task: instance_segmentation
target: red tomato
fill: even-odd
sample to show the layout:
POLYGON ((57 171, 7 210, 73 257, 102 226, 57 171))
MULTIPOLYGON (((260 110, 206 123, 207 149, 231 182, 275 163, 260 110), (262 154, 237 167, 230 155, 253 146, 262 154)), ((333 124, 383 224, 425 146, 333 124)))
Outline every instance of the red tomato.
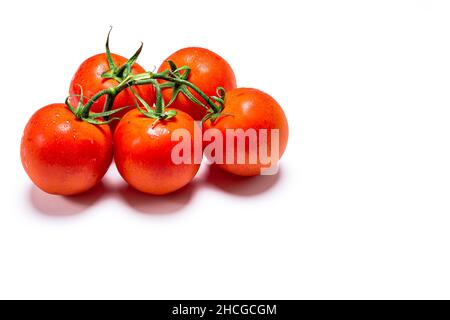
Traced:
MULTIPOLYGON (((236 87, 236 80, 234 72, 228 62, 215 53, 204 48, 192 47, 179 50, 171 55, 164 61, 157 72, 160 72, 171 68, 166 60, 171 60, 175 63, 177 67, 187 66, 191 68, 191 72, 189 76, 188 80, 201 89, 206 95, 211 96, 216 95, 216 91, 217 87, 222 87, 227 91, 236 87)), ((181 110, 189 114, 196 120, 200 120, 205 116, 206 112, 204 108, 193 102, 180 93, 174 102, 171 107, 181 110)), ((166 103, 169 102, 172 96, 172 88, 165 88, 163 91, 163 96, 166 103)), ((191 89, 188 90, 199 100, 203 102, 203 99, 191 89)))
MULTIPOLYGON (((109 70, 109 66, 106 54, 103 53, 90 57, 81 64, 72 79, 69 90, 70 94, 80 94, 80 86, 82 87, 84 96, 89 99, 100 91, 119 84, 115 79, 105 79, 100 76, 104 73, 109 70)), ((128 106, 135 106, 135 101, 134 96, 130 89, 126 89, 116 96, 112 109, 117 109, 128 106)), ((155 91, 152 85, 141 86, 133 87, 140 96, 151 106, 155 101, 155 91)), ((104 104, 107 96, 105 95, 95 102, 90 110, 97 113, 103 111, 104 104)), ((128 62, 126 58, 115 54, 111 54, 116 66, 121 66, 128 62)), ((145 71, 141 66, 135 63, 131 70, 133 74, 145 73, 145 71)), ((113 117, 121 117, 131 109, 126 109, 113 115, 113 117)), ((74 96, 70 101, 75 106, 78 104, 79 98, 74 96)))
MULTIPOLYGON (((143 115, 136 109, 127 113, 119 123, 114 133, 115 163, 122 177, 132 186, 142 192, 157 195, 167 194, 181 188, 190 182, 196 174, 201 164, 194 163, 194 149, 196 145, 195 138, 190 140, 191 155, 190 163, 175 164, 172 160, 172 150, 179 142, 171 140, 171 134, 178 129, 185 129, 190 136, 194 137, 194 129, 197 125, 189 115, 181 111, 177 111, 177 115, 169 120, 160 120, 154 125, 154 120, 143 115)), ((201 151, 201 141, 199 143, 201 151)))
POLYGON ((35 184, 44 191, 48 193, 62 195, 73 195, 87 191, 97 184, 103 177, 111 163, 113 155, 112 140, 112 135, 108 125, 97 126, 78 119, 64 104, 52 104, 38 110, 31 118, 25 128, 21 143, 21 158, 24 169, 35 184))
MULTIPOLYGON (((278 142, 279 148, 279 159, 286 149, 288 138, 288 123, 285 115, 279 104, 269 95, 259 90, 247 88, 237 88, 226 93, 225 98, 225 103, 223 112, 231 114, 230 116, 221 116, 213 122, 207 120, 204 125, 205 129, 209 129, 214 128, 220 131, 223 141, 223 156, 221 160, 222 164, 216 164, 222 169, 231 173, 242 176, 252 176, 261 174, 261 170, 275 164, 277 160, 273 159, 267 164, 258 156, 257 161, 251 162, 250 153, 258 155, 258 150, 263 143, 259 134, 261 129, 267 129, 267 155, 270 161, 272 146, 273 143, 278 142), (226 136, 227 129, 242 129, 245 131, 249 129, 255 129, 256 144, 252 145, 247 138, 245 141, 243 152, 239 150, 237 146, 238 137, 231 137, 235 147, 227 149, 226 136), (271 141, 271 129, 279 129, 279 141, 271 141), (238 156, 242 156, 245 161, 241 164, 237 163, 238 156), (226 163, 227 154, 233 160, 232 163, 226 163)), ((205 154, 208 158, 209 151, 205 150, 205 154)))

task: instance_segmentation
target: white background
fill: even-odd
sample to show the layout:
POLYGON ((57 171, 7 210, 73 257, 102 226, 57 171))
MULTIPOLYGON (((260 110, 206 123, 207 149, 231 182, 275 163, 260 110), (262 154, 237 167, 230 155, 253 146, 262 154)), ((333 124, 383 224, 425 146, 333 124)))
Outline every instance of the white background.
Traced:
POLYGON ((237 298, 253 299, 266 298, 450 298, 450 147, 450 2, 443 1, 93 1, 73 3, 42 1, 4 1, 0 3, 1 120, 0 298, 237 298), (139 63, 150 70, 174 51, 190 45, 207 47, 225 57, 234 68, 240 86, 256 87, 272 94, 286 110, 292 132, 279 176, 243 180, 230 178, 204 166, 191 186, 169 197, 150 197, 128 189, 112 166, 102 185, 88 195, 72 198, 53 197, 35 189, 22 169, 19 156, 20 136, 31 113, 46 104, 64 101, 72 74, 85 58, 102 51, 109 25, 114 25, 111 42, 112 51, 129 57, 143 40, 144 50, 139 63))

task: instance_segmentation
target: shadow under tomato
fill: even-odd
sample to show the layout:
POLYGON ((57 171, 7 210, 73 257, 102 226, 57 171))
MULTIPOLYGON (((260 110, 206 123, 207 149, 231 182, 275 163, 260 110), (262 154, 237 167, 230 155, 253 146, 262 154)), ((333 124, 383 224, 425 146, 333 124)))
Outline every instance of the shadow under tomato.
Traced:
POLYGON ((197 183, 193 181, 189 184, 181 189, 167 195, 161 195, 157 196, 143 193, 135 189, 128 185, 121 187, 118 192, 129 206, 136 211, 141 213, 155 215, 161 215, 175 213, 181 210, 187 206, 191 200, 197 183))
POLYGON ((29 190, 29 196, 32 206, 40 213, 48 216, 63 217, 71 216, 82 213, 92 206, 96 202, 107 192, 105 185, 101 182, 90 190, 82 194, 71 196, 62 196, 49 194, 32 185, 29 190))
POLYGON ((204 181, 213 185, 228 193, 240 196, 255 196, 265 192, 275 186, 282 176, 282 171, 280 167, 276 175, 263 175, 251 177, 245 177, 234 175, 224 171, 213 165, 210 164, 204 181))

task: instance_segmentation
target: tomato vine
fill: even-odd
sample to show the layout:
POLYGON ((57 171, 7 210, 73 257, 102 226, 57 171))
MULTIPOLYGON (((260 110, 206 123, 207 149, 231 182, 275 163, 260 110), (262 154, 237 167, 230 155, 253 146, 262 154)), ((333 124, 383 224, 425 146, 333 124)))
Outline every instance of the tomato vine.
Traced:
POLYGON ((70 104, 70 96, 66 99, 65 103, 78 119, 99 125, 112 122, 120 119, 116 117, 109 118, 114 114, 132 106, 125 107, 114 110, 112 108, 116 96, 124 90, 129 88, 135 97, 136 106, 142 114, 157 121, 160 120, 166 120, 176 116, 176 110, 165 111, 165 108, 170 106, 179 94, 183 94, 191 101, 206 109, 207 113, 203 120, 211 119, 213 121, 221 116, 229 115, 221 112, 224 108, 225 90, 221 87, 217 88, 217 96, 209 96, 194 84, 188 80, 191 69, 187 66, 177 67, 173 61, 167 61, 171 68, 157 73, 150 71, 138 74, 132 74, 131 69, 141 53, 143 46, 143 42, 133 55, 125 64, 118 66, 114 63, 109 46, 111 28, 108 33, 106 44, 106 55, 110 69, 102 74, 102 78, 109 79, 114 79, 118 84, 107 89, 102 90, 93 95, 86 103, 83 103, 85 99, 81 86, 81 93, 78 105, 75 107, 70 104), (150 84, 155 88, 156 94, 156 102, 154 108, 146 103, 132 87, 135 86, 147 85, 150 84), (106 94, 106 98, 102 113, 91 113, 90 110, 93 104, 106 94), (162 96, 161 88, 171 87, 173 90, 172 98, 166 105, 162 96), (192 94, 189 89, 198 94, 204 102, 201 101, 192 94), (164 80, 165 82, 161 84, 157 80, 164 80), (143 108, 138 104, 142 104, 143 108))

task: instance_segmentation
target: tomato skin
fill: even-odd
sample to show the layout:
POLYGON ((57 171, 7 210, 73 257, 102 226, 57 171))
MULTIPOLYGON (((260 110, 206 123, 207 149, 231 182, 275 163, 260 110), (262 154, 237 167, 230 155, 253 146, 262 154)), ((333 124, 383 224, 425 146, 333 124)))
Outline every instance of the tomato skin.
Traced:
MULTIPOLYGON (((161 120, 153 127, 154 120, 143 115, 136 109, 128 112, 119 123, 114 133, 115 163, 119 172, 127 183, 139 191, 150 194, 159 195, 170 193, 179 189, 188 184, 195 176, 200 166, 193 161, 189 164, 174 164, 171 158, 172 150, 178 141, 171 141, 171 135, 174 130, 182 128, 187 129, 193 138, 196 124, 188 114, 178 110, 175 117, 165 121, 161 120)), ((194 155, 195 140, 191 139, 191 154, 194 155)))
MULTIPOLYGON (((244 176, 253 176, 261 174, 261 169, 268 167, 262 164, 259 158, 257 163, 251 165, 248 159, 249 149, 249 145, 246 141, 245 148, 245 164, 240 164, 236 163, 237 155, 236 138, 234 142, 235 146, 233 150, 227 150, 226 139, 226 129, 254 129, 257 131, 260 129, 279 129, 279 153, 280 159, 286 148, 289 132, 287 119, 280 105, 269 95, 259 90, 250 88, 237 88, 226 93, 225 100, 225 104, 223 112, 232 114, 234 116, 224 116, 220 117, 214 122, 207 120, 204 124, 204 130, 214 128, 219 130, 223 138, 223 143, 224 157, 223 164, 215 164, 220 168, 235 175, 244 176), (225 161, 227 152, 236 160, 234 164, 226 164, 225 161)), ((268 151, 271 150, 270 132, 268 138, 268 151)))
MULTIPOLYGON (((175 63, 177 67, 187 66, 191 68, 191 72, 189 76, 188 80, 201 89, 206 95, 211 96, 216 95, 217 87, 222 87, 227 91, 236 88, 236 80, 235 75, 231 67, 227 61, 212 51, 203 48, 195 47, 189 47, 177 51, 168 57, 159 68, 158 72, 169 69, 170 67, 166 60, 171 60, 175 63)), ((205 116, 206 112, 204 108, 192 102, 180 93, 174 102, 171 107, 185 112, 192 116, 195 120, 200 120, 205 116)), ((163 88, 163 96, 165 101, 169 102, 172 96, 172 88, 163 88)), ((198 99, 203 102, 203 99, 195 92, 191 89, 188 90, 198 99)))
MULTIPOLYGON (((105 53, 92 56, 83 62, 79 67, 72 79, 69 90, 69 94, 80 94, 80 86, 82 87, 84 96, 89 99, 100 91, 118 85, 117 81, 113 79, 105 79, 100 76, 110 68, 105 53)), ((112 109, 118 109, 123 107, 135 105, 135 100, 131 90, 127 88, 116 96, 112 109)), ((155 101, 155 91, 152 85, 135 86, 133 88, 151 107, 155 101)), ((106 94, 96 101, 90 109, 91 112, 102 112, 106 98, 106 94)), ((126 63, 127 59, 119 55, 111 54, 116 66, 120 66, 126 63)), ((139 64, 135 63, 131 70, 133 74, 138 74, 146 71, 139 64)), ((113 115, 120 118, 128 112, 131 107, 113 115)), ((75 107, 78 104, 79 98, 73 96, 70 100, 75 107)), ((116 122, 111 123, 116 124, 116 122)))
POLYGON ((112 135, 108 125, 97 126, 77 119, 65 104, 52 104, 38 110, 30 119, 25 128, 21 143, 21 161, 26 172, 33 182, 41 189, 47 193, 61 195, 73 195, 85 192, 95 186, 102 178, 110 166, 113 156, 112 135))

